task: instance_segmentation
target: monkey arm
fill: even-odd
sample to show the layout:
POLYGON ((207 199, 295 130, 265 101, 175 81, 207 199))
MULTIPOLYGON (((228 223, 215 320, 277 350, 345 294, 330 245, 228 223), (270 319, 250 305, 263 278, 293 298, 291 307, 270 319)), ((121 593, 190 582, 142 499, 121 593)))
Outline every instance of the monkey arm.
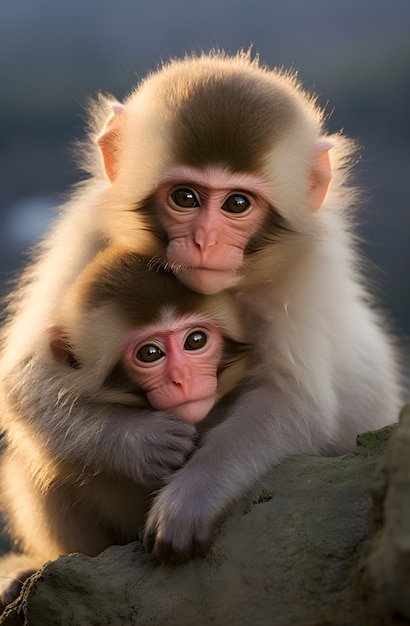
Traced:
POLYGON ((208 432, 204 442, 183 468, 171 476, 169 483, 159 492, 150 511, 144 533, 144 547, 162 561, 180 562, 204 553, 209 543, 213 524, 229 506, 257 480, 275 464, 292 454, 316 454, 321 452, 321 443, 326 438, 329 423, 314 404, 286 391, 267 385, 244 392, 233 406, 228 417, 208 432))
MULTIPOLYGON (((263 368, 258 366, 253 381, 229 407, 226 416, 222 414, 220 423, 206 433, 203 444, 183 467, 170 477, 168 484, 158 493, 148 516, 144 539, 145 547, 162 561, 181 561, 203 553, 209 542, 213 524, 235 500, 266 472, 289 455, 302 454, 325 455, 344 454, 353 448, 358 434, 393 422, 399 405, 396 368, 391 346, 376 324, 372 313, 356 297, 355 292, 349 296, 349 286, 335 276, 334 285, 347 287, 343 299, 332 293, 326 317, 313 307, 313 313, 308 314, 308 299, 298 301, 302 316, 291 318, 285 310, 282 321, 278 313, 274 318, 275 328, 260 325, 256 343, 272 361, 262 361, 263 368), (263 338, 273 336, 287 339, 284 346, 279 342, 263 345, 263 338), (296 355, 289 367, 284 367, 287 354, 296 355), (330 328, 339 330, 327 335, 324 331, 331 320, 330 328), (295 332, 293 340, 292 329, 306 329, 303 334, 295 332), (332 302, 337 302, 337 308, 332 310, 332 302), (255 379, 263 381, 259 386, 255 379)), ((309 292, 314 293, 312 283, 307 285, 309 292)), ((331 283, 324 280, 328 290, 331 283)))
POLYGON ((83 446, 83 458, 96 467, 104 465, 101 469, 107 469, 116 474, 125 475, 137 482, 149 487, 157 486, 172 473, 183 465, 196 448, 198 435, 194 425, 183 422, 167 412, 128 408, 117 405, 101 406, 89 415, 93 418, 97 417, 95 425, 91 426, 92 439, 95 444, 93 451, 94 459, 91 458, 84 441, 73 442, 83 446))
POLYGON ((9 446, 18 452, 26 462, 38 469, 38 475, 47 480, 50 475, 58 474, 55 469, 58 465, 71 467, 80 476, 103 472, 125 476, 148 487, 155 486, 176 469, 182 466, 196 446, 197 432, 193 425, 180 421, 170 414, 163 412, 123 406, 119 404, 101 404, 74 394, 67 387, 67 381, 57 376, 50 376, 46 370, 35 363, 24 368, 23 372, 16 370, 16 377, 9 398, 9 410, 5 412, 3 421, 9 446), (49 473, 46 466, 53 468, 49 473))

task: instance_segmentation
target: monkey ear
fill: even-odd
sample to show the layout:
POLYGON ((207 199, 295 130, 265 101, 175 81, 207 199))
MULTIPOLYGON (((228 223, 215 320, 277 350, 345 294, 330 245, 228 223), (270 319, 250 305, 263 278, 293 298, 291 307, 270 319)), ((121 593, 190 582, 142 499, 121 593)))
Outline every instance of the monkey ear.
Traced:
POLYGON ((329 151, 333 146, 332 142, 326 140, 318 141, 315 147, 315 152, 313 165, 310 174, 309 179, 308 202, 309 210, 313 213, 317 211, 325 199, 332 176, 330 160, 329 155, 329 151))
POLYGON ((124 112, 124 107, 119 103, 111 103, 112 112, 106 122, 102 131, 97 139, 97 143, 100 149, 106 174, 110 181, 113 182, 117 173, 117 152, 121 126, 120 119, 124 112))
POLYGON ((64 332, 63 328, 59 326, 52 326, 48 329, 49 339, 49 344, 51 352, 56 360, 74 369, 80 369, 80 364, 73 353, 68 339, 64 332))

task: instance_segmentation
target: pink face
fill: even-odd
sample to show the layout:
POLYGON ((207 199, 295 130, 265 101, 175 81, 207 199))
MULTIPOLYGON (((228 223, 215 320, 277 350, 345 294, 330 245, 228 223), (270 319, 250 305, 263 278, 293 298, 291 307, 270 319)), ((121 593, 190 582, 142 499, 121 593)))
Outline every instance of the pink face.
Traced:
POLYGON ((258 177, 248 174, 231 173, 222 168, 214 167, 202 170, 186 166, 180 166, 167 171, 159 184, 158 198, 162 207, 161 218, 169 239, 167 250, 167 261, 177 267, 176 273, 179 280, 197 292, 211 294, 232 286, 240 279, 245 247, 250 239, 260 227, 267 213, 268 203, 265 185, 258 177))
POLYGON ((174 316, 169 321, 162 322, 132 333, 127 342, 125 350, 125 363, 128 373, 146 394, 148 401, 155 410, 168 410, 187 422, 196 423, 205 417, 217 400, 217 371, 222 351, 222 337, 217 327, 207 320, 198 316, 189 316, 179 319, 174 316))

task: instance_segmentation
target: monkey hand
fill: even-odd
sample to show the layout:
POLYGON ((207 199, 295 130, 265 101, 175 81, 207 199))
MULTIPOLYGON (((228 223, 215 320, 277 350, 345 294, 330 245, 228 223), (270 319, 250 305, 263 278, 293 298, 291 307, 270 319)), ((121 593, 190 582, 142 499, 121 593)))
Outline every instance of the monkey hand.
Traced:
POLYGON ((148 425, 146 429, 142 427, 139 433, 140 437, 136 457, 133 461, 138 480, 149 487, 161 485, 166 478, 182 467, 195 450, 198 442, 198 433, 195 426, 164 414, 150 414, 149 422, 144 422, 144 426, 148 425))
POLYGON ((216 518, 219 513, 213 505, 214 500, 206 497, 208 490, 203 488, 206 482, 198 481, 198 476, 191 472, 189 464, 174 474, 168 484, 160 491, 155 499, 148 516, 143 533, 143 542, 145 550, 152 553, 160 561, 171 563, 181 563, 195 557, 203 556, 209 547, 212 528, 216 518))

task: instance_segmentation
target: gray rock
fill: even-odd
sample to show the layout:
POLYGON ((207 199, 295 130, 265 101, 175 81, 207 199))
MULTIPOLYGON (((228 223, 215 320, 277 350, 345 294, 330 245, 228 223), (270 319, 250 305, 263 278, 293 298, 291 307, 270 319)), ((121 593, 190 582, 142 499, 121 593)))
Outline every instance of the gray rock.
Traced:
MULTIPOLYGON (((177 566, 160 565, 136 543, 112 547, 93 559, 79 554, 62 557, 47 564, 25 583, 21 597, 7 608, 0 621, 5 626, 93 625, 242 626, 371 626, 397 623, 387 620, 373 599, 374 581, 378 589, 386 590, 386 578, 368 575, 369 551, 373 544, 368 538, 368 518, 373 503, 369 490, 378 461, 384 452, 393 426, 378 431, 361 435, 354 453, 341 457, 294 457, 274 468, 250 495, 237 503, 216 530, 212 546, 206 557, 177 566), (361 583, 363 571, 367 587, 361 583)), ((381 529, 380 522, 375 531, 378 536, 378 551, 372 558, 372 572, 379 572, 389 554, 390 526, 381 529)), ((410 524, 409 514, 398 543, 401 549, 406 526, 410 524)), ((410 505, 410 494, 406 494, 407 510, 410 505)), ((398 599, 391 593, 392 606, 398 599)), ((393 568, 401 557, 391 562, 393 568)))
POLYGON ((375 479, 372 484, 372 493, 374 502, 370 517, 371 539, 368 546, 368 555, 364 560, 365 579, 373 595, 375 604, 387 615, 394 616, 400 615, 410 621, 410 404, 403 409, 400 418, 400 426, 392 435, 387 454, 382 457, 375 479))

